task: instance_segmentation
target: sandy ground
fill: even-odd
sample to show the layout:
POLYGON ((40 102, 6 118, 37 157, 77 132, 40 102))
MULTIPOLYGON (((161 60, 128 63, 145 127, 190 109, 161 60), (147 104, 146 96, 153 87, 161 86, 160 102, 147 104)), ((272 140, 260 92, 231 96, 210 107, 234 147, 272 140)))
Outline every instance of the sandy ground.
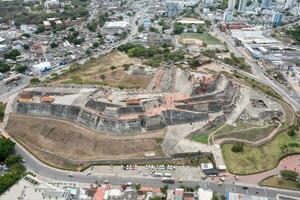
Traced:
POLYGON ((230 73, 232 73, 230 69, 229 69, 225 66, 223 66, 219 64, 213 62, 213 63, 206 64, 201 66, 197 68, 197 71, 212 72, 212 71, 216 72, 220 72, 224 71, 230 73))
POLYGON ((80 80, 85 84, 104 84, 112 86, 123 86, 127 88, 147 88, 153 76, 149 75, 128 75, 125 70, 124 72, 123 65, 126 64, 142 65, 142 61, 138 59, 128 57, 125 53, 117 52, 112 52, 104 56, 93 62, 86 64, 76 71, 69 73, 60 77, 53 82, 57 83, 61 83, 66 81, 71 82, 75 77, 80 80), (110 66, 114 66, 117 68, 112 71, 110 66), (103 74, 105 78, 103 80, 103 74))
POLYGON ((115 136, 99 134, 71 122, 47 118, 39 118, 27 116, 13 115, 10 116, 7 128, 7 132, 13 137, 22 142, 29 150, 33 145, 44 150, 66 158, 77 160, 115 159, 138 158, 144 157, 144 152, 149 151, 155 151, 157 156, 162 156, 161 148, 154 138, 163 137, 164 133, 163 131, 137 135, 125 136, 115 136))

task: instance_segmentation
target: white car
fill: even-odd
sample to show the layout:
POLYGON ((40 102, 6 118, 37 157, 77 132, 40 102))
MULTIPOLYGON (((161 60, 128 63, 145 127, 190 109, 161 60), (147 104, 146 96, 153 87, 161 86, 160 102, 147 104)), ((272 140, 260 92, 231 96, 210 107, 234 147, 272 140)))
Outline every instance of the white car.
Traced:
POLYGON ((89 175, 91 175, 91 172, 86 172, 87 177, 89 175))
POLYGON ((70 173, 69 172, 68 177, 74 177, 74 175, 70 173))

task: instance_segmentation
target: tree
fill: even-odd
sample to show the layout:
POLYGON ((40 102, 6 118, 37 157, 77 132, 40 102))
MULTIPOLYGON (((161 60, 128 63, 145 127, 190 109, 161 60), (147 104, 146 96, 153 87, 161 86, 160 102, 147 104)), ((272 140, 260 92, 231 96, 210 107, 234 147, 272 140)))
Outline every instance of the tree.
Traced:
POLYGON ((143 32, 145 30, 144 26, 139 26, 138 28, 138 32, 143 32))
POLYGON ((19 73, 23 73, 29 68, 25 65, 17 64, 15 67, 15 71, 17 71, 19 73))
POLYGON ((40 26, 39 24, 35 33, 37 34, 41 33, 45 31, 45 26, 42 24, 40 24, 40 26))
POLYGON ((86 55, 90 56, 92 53, 93 52, 89 49, 87 49, 85 53, 86 53, 86 55))
POLYGON ((288 135, 292 137, 293 136, 295 136, 297 132, 296 131, 294 128, 291 128, 287 133, 288 135))
POLYGON ((217 194, 215 193, 217 192, 213 192, 213 196, 211 200, 219 200, 219 198, 217 194))
POLYGON ((155 28, 155 27, 151 27, 150 26, 149 31, 152 32, 158 33, 159 32, 158 29, 155 28))
POLYGON ((200 64, 198 60, 196 59, 192 59, 188 61, 188 63, 191 68, 195 68, 199 66, 200 64))
POLYGON ((30 80, 30 84, 36 84, 41 82, 39 78, 33 78, 30 80))
POLYGON ((1 162, 5 161, 8 156, 14 153, 15 143, 13 142, 9 139, 1 139, 0 137, 0 162, 1 162))
POLYGON ((57 48, 58 46, 58 44, 54 42, 51 42, 50 45, 51 48, 57 48))
POLYGON ((94 48, 98 48, 99 47, 99 43, 98 42, 94 42, 93 45, 94 48))
POLYGON ((17 49, 13 49, 8 52, 4 54, 4 58, 7 59, 11 59, 15 60, 17 56, 21 55, 21 54, 17 49))
POLYGON ((220 196, 221 200, 226 200, 226 196, 223 194, 220 196))
POLYGON ((160 189, 163 194, 167 194, 166 193, 168 189, 168 185, 164 185, 164 186, 160 188, 160 189))
POLYGON ((6 72, 10 70, 10 65, 6 64, 8 63, 0 62, 0 72, 2 73, 6 72))
POLYGON ((201 26, 203 25, 198 25, 197 28, 197 33, 204 33, 205 31, 205 27, 201 26))
POLYGON ((31 47, 27 44, 24 44, 23 46, 24 50, 29 50, 30 48, 31 47))
POLYGON ((105 74, 101 74, 100 77, 102 80, 105 80, 106 78, 105 74))
POLYGON ((234 144, 231 149, 234 153, 242 152, 244 149, 244 143, 242 142, 238 142, 234 144))
POLYGON ((11 155, 7 157, 4 162, 6 165, 10 167, 11 166, 16 163, 21 162, 22 158, 20 155, 11 155))
POLYGON ((114 71, 116 68, 117 67, 113 65, 110 67, 111 71, 114 71))
POLYGON ((123 67, 126 72, 129 68, 131 66, 129 65, 131 64, 124 64, 123 67))
POLYGON ((184 26, 180 23, 177 22, 175 23, 174 24, 173 34, 181 34, 183 32, 184 28, 184 26))
POLYGON ((23 32, 22 37, 30 38, 31 37, 30 34, 26 33, 24 33, 23 32))
POLYGON ((88 31, 95 32, 96 32, 97 28, 97 21, 95 20, 91 21, 93 22, 87 23, 87 28, 90 30, 88 31))

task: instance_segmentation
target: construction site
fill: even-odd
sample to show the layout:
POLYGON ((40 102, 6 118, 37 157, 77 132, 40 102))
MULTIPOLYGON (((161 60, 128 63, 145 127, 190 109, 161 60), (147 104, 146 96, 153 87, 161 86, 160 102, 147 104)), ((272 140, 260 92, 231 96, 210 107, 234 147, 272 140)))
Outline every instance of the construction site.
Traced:
MULTIPOLYGON (((6 128, 8 133, 36 155, 49 162, 48 156, 57 156, 72 160, 78 160, 82 161, 108 159, 113 160, 122 159, 158 157, 167 157, 181 153, 208 152, 213 154, 216 165, 226 169, 219 144, 203 144, 195 142, 189 139, 189 135, 202 134, 202 130, 219 122, 233 124, 237 121, 242 120, 246 123, 253 124, 262 124, 273 119, 283 120, 284 112, 280 105, 276 101, 261 93, 252 91, 221 74, 210 74, 204 71, 183 69, 175 67, 160 68, 153 70, 146 68, 137 67, 130 69, 128 73, 150 73, 154 75, 147 89, 130 89, 122 90, 118 88, 104 87, 59 85, 35 86, 28 87, 9 101, 11 111, 6 128)), ((58 161, 54 159, 51 164, 58 161)))

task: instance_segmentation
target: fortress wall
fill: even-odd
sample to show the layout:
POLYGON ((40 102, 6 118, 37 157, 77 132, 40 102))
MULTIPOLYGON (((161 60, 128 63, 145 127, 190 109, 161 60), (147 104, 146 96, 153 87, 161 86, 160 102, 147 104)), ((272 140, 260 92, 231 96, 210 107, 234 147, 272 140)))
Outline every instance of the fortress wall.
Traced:
POLYGON ((145 112, 143 107, 139 106, 130 106, 126 107, 122 107, 118 108, 118 110, 117 111, 119 116, 124 115, 139 113, 143 113, 145 112))
POLYGON ((188 110, 198 112, 208 112, 209 103, 207 102, 203 102, 205 103, 188 104, 184 105, 176 105, 176 108, 184 110, 188 110))
POLYGON ((196 113, 183 111, 177 110, 165 110, 167 111, 163 111, 164 116, 167 124, 170 125, 178 124, 189 123, 206 120, 208 120, 208 114, 206 113, 196 113))
POLYGON ((116 105, 108 103, 101 102, 93 100, 94 99, 89 99, 86 104, 85 106, 89 107, 90 108, 98 111, 99 112, 103 112, 107 106, 114 107, 116 107, 116 105))
POLYGON ((76 120, 78 115, 80 111, 80 108, 76 106, 63 105, 55 104, 50 104, 30 103, 17 103, 16 106, 16 112, 22 114, 30 115, 35 116, 52 117, 56 117, 64 119, 72 120, 76 120))
POLYGON ((157 99, 159 100, 154 99, 153 100, 149 100, 145 102, 143 102, 143 106, 145 111, 150 110, 151 110, 156 107, 159 107, 161 104, 166 103, 161 99, 157 99))
POLYGON ((146 116, 143 122, 143 125, 147 131, 156 130, 161 129, 167 126, 166 122, 163 116, 161 115, 157 115, 149 117, 146 116))
POLYGON ((142 121, 141 119, 123 120, 114 119, 110 118, 106 118, 100 117, 99 121, 96 127, 96 131, 103 132, 121 134, 133 133, 142 132, 143 130, 142 125, 142 121))
POLYGON ((77 120, 75 120, 90 128, 95 129, 98 123, 99 119, 97 115, 90 113, 87 111, 83 109, 79 114, 77 120))
POLYGON ((209 107, 208 105, 209 109, 208 107, 208 112, 212 113, 221 111, 222 110, 222 106, 220 102, 216 101, 214 102, 209 102, 209 107))

